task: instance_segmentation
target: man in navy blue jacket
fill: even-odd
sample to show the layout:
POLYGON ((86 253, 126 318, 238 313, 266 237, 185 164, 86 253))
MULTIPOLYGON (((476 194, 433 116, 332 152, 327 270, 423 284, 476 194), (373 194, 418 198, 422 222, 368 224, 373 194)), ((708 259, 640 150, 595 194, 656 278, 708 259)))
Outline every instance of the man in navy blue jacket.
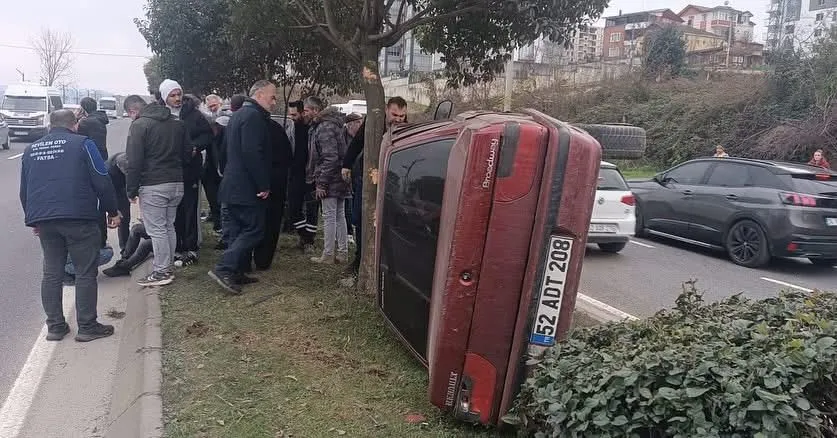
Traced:
POLYGON ((108 175, 107 168, 94 142, 87 137, 75 134, 79 122, 71 110, 59 110, 50 114, 51 131, 47 135, 27 147, 22 158, 20 197, 25 216, 25 222, 39 237, 43 252, 43 275, 41 292, 48 330, 47 340, 57 341, 62 339, 71 332, 64 315, 62 302, 64 267, 69 253, 76 268, 76 317, 78 325, 76 341, 85 342, 113 335, 113 326, 100 324, 97 320, 98 287, 97 283, 99 251, 101 247, 101 238, 99 230, 100 209, 108 213, 108 227, 118 227, 120 220, 114 187, 108 175))

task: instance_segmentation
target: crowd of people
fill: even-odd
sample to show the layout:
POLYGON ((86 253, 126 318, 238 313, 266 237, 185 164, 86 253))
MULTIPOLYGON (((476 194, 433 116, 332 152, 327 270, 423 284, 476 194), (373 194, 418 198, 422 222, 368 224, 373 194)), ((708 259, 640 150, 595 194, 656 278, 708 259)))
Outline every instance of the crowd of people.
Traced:
MULTIPOLYGON (((197 263, 202 242, 201 221, 208 221, 219 238, 215 249, 223 251, 208 275, 230 294, 242 294, 242 286, 259 281, 250 272, 271 269, 285 218, 298 237, 298 249, 316 264, 348 264, 350 240, 356 241, 354 259, 346 268, 347 273, 356 275, 360 265, 361 201, 365 116, 358 114, 343 114, 316 95, 288 103, 283 123, 271 117, 277 106, 276 86, 268 81, 257 81, 246 95, 231 96, 227 110, 221 97, 213 94, 202 99, 186 93, 177 82, 168 78, 161 83, 155 101, 149 103, 137 94, 125 98, 123 107, 131 122, 125 151, 109 156, 107 148, 108 117, 97 109, 95 99, 83 99, 77 112, 63 109, 50 113, 50 133, 28 146, 22 157, 20 196, 26 223, 39 238, 44 256, 41 296, 47 318, 48 340, 60 340, 70 333, 62 308, 62 287, 69 282, 76 287, 77 341, 85 342, 112 335, 114 327, 97 322, 98 268, 110 261, 114 252, 107 243, 108 228, 118 229, 119 259, 102 273, 111 277, 127 276, 146 260, 153 257, 151 272, 137 281, 140 286, 163 286, 175 281, 175 267, 197 263), (323 216, 323 252, 315 252, 318 222, 323 216), (201 217, 201 186, 208 204, 208 212, 201 217), (131 204, 135 204, 141 217, 131 224, 131 204)), ((398 96, 387 101, 387 127, 406 121, 406 102, 398 96)))

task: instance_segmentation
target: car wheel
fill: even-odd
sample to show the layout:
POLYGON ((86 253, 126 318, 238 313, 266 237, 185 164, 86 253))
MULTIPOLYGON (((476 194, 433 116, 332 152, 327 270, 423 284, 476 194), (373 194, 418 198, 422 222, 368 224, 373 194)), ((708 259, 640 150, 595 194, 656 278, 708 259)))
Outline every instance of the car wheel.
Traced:
POLYGON ((625 125, 581 124, 576 124, 577 127, 584 130, 598 141, 602 148, 602 155, 603 159, 634 159, 643 157, 646 147, 646 133, 644 129, 635 126, 625 125))
POLYGON ((762 267, 768 264, 771 258, 770 252, 766 235, 760 226, 755 222, 748 220, 743 220, 734 224, 727 234, 726 241, 726 246, 727 252, 732 261, 739 265, 750 268, 757 268, 762 267))
POLYGON ((635 237, 643 237, 646 235, 645 230, 644 220, 640 206, 641 205, 637 202, 635 206, 635 214, 636 218, 635 229, 635 237))
POLYGON ((618 242, 616 243, 599 243, 598 245, 601 251, 609 253, 618 253, 626 247, 626 242, 618 242))
POLYGON ((837 259, 831 258, 809 258, 809 261, 816 266, 829 267, 837 266, 837 259))

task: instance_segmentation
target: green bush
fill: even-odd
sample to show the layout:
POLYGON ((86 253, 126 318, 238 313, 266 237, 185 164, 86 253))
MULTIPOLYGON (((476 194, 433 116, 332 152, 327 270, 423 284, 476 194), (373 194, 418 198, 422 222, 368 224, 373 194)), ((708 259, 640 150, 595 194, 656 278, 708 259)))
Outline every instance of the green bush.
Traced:
POLYGON ((575 332, 569 340, 550 350, 542 360, 535 364, 532 376, 524 384, 518 401, 507 421, 521 424, 523 433, 540 437, 659 437, 676 438, 719 437, 837 437, 837 387, 834 382, 837 354, 837 295, 817 292, 809 294, 789 292, 777 297, 755 302, 737 295, 718 303, 706 304, 690 282, 676 302, 676 308, 641 321, 608 324, 575 332))

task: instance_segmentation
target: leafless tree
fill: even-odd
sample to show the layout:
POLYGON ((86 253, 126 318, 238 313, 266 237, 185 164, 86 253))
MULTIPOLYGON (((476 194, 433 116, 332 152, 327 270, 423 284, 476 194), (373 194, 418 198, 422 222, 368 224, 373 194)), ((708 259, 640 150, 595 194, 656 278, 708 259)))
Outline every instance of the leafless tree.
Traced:
POLYGON ((57 31, 44 28, 37 37, 33 39, 32 44, 36 52, 40 59, 41 73, 41 81, 47 85, 51 86, 69 74, 72 67, 73 61, 71 52, 73 48, 73 39, 70 33, 57 31))

